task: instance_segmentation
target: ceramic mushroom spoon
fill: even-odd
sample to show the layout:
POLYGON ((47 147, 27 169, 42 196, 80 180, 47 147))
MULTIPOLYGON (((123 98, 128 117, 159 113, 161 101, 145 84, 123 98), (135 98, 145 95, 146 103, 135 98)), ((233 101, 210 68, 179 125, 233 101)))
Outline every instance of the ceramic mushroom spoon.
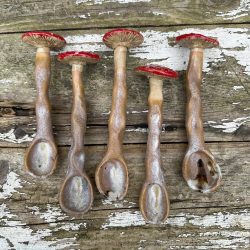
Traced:
POLYGON ((104 43, 109 47, 114 48, 114 81, 111 114, 109 120, 109 137, 108 148, 106 154, 96 170, 95 178, 97 187, 100 193, 108 196, 110 200, 119 200, 123 199, 127 192, 128 186, 128 170, 122 152, 123 135, 124 133, 126 122, 126 101, 127 97, 126 76, 126 57, 128 48, 139 46, 143 41, 143 36, 138 32, 134 30, 124 29, 116 29, 106 33, 103 38, 104 43))
POLYGON ((99 55, 87 52, 76 52, 75 51, 58 54, 58 60, 72 65, 73 100, 72 115, 71 114, 72 137, 72 143, 68 158, 68 169, 67 174, 61 189, 59 198, 62 209, 66 212, 75 215, 87 212, 91 207, 93 200, 93 192, 91 183, 84 169, 85 158, 84 147, 84 138, 86 127, 86 107, 84 95, 84 90, 82 76, 83 66, 87 63, 97 63, 100 59, 99 55))
POLYGON ((35 63, 35 77, 37 88, 36 111, 37 133, 26 153, 25 160, 25 167, 29 173, 35 176, 47 176, 53 173, 57 162, 57 150, 54 139, 52 130, 51 113, 51 109, 48 95, 48 91, 50 79, 51 68, 50 49, 59 49, 65 46, 66 42, 63 37, 49 32, 33 31, 35 32, 28 32, 22 35, 22 40, 27 43, 37 47, 35 63))
POLYGON ((147 66, 140 66, 134 69, 135 71, 149 78, 150 90, 148 101, 149 105, 148 120, 148 131, 149 129, 146 156, 146 178, 140 196, 140 210, 146 221, 153 223, 159 223, 163 222, 167 219, 169 212, 169 201, 168 194, 166 189, 162 167, 160 149, 160 135, 162 128, 162 112, 163 98, 162 87, 164 78, 177 78, 178 74, 174 71, 168 68, 155 65, 151 65, 147 66))
POLYGON ((200 34, 194 34, 192 33, 179 36, 176 38, 176 42, 183 46, 191 49, 187 73, 186 89, 187 95, 186 118, 186 126, 188 141, 189 145, 183 162, 183 175, 188 184, 191 189, 198 190, 205 193, 216 190, 221 180, 221 171, 212 154, 205 144, 204 137, 200 91, 202 79, 203 54, 205 48, 217 47, 219 45, 218 41, 212 38, 204 36, 200 34))

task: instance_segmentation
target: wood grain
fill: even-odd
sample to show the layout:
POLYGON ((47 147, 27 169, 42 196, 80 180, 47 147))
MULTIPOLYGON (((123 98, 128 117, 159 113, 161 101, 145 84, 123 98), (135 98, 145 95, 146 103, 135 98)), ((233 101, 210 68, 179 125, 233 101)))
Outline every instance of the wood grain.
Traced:
MULTIPOLYGON (((221 40, 221 48, 217 50, 206 50, 205 55, 204 76, 202 90, 202 100, 204 123, 207 141, 249 141, 249 109, 250 105, 249 90, 249 74, 247 70, 250 65, 246 58, 249 48, 244 42, 248 40, 250 34, 249 25, 235 26, 228 28, 213 26, 204 26, 198 31, 211 32, 219 36, 223 32, 227 35, 231 34, 233 41, 228 45, 225 40, 221 40)), ((3 49, 0 53, 0 60, 2 67, 0 74, 0 114, 5 118, 0 121, 1 127, 1 139, 0 146, 16 146, 10 142, 29 141, 35 132, 34 103, 36 94, 33 75, 34 65, 34 49, 30 46, 21 43, 19 34, 1 35, 0 43, 3 49), (14 132, 14 141, 7 135, 10 131, 14 132), (8 54, 3 52, 8 50, 8 54)), ((128 87, 127 130, 125 134, 125 143, 145 143, 146 139, 147 118, 147 98, 149 87, 146 79, 136 75, 132 70, 137 65, 155 62, 171 67, 185 69, 185 66, 179 65, 181 59, 185 65, 189 54, 184 50, 171 44, 172 40, 168 37, 169 33, 186 31, 186 27, 171 27, 166 34, 165 28, 149 28, 141 29, 148 41, 155 34, 156 38, 151 42, 146 42, 137 50, 130 50, 128 61, 128 87), (166 50, 166 54, 150 52, 152 46, 159 47, 167 37, 166 46, 161 49, 166 50), (168 57, 172 58, 168 63, 168 57)), ((106 30, 83 31, 84 35, 79 35, 80 31, 59 32, 69 40, 65 50, 79 49, 90 49, 101 54, 102 60, 99 64, 88 66, 85 76, 86 93, 88 118, 87 139, 86 144, 103 144, 107 142, 107 133, 105 133, 110 110, 113 80, 113 52, 104 46, 100 39, 106 30)), ((50 90, 52 106, 54 131, 56 134, 59 145, 69 145, 70 129, 70 114, 72 99, 70 67, 57 62, 55 54, 53 55, 52 64, 52 80, 50 90)), ((185 105, 185 84, 184 71, 180 70, 180 79, 173 81, 164 81, 163 131, 162 138, 163 142, 186 142, 184 127, 185 105)))
POLYGON ((8 1, 0 0, 0 138, 0 249, 44 250, 59 249, 205 249, 248 249, 250 244, 250 185, 249 181, 250 169, 249 155, 250 127, 250 85, 249 81, 250 69, 250 31, 249 18, 250 4, 248 0, 227 1, 201 0, 172 1, 158 0, 32 0, 8 1), (58 202, 58 191, 65 176, 70 140, 70 115, 72 102, 71 79, 70 67, 62 64, 56 60, 57 51, 52 53, 52 76, 50 90, 53 115, 53 129, 59 149, 59 165, 54 175, 46 179, 33 178, 23 171, 23 161, 25 149, 30 143, 36 132, 34 105, 36 91, 34 81, 34 65, 35 49, 21 42, 20 36, 22 32, 36 29, 51 30, 65 37, 68 44, 64 50, 89 51, 99 53, 102 57, 102 61, 96 65, 88 66, 84 77, 87 103, 86 160, 86 170, 94 185, 94 171, 105 153, 107 140, 107 124, 110 110, 113 80, 113 52, 102 43, 102 36, 109 28, 118 27, 136 27, 144 36, 145 40, 142 46, 130 50, 127 60, 128 105, 127 112, 127 124, 124 141, 124 152, 128 165, 130 181, 128 195, 123 202, 113 203, 99 195, 95 187, 94 191, 95 199, 92 210, 82 217, 70 218, 60 208, 58 202), (187 145, 186 133, 184 128, 185 110, 185 73, 189 52, 173 43, 175 36, 189 32, 194 32, 217 38, 220 43, 220 49, 205 50, 205 60, 203 68, 202 101, 206 141, 222 169, 223 179, 222 185, 216 193, 205 195, 190 191, 181 175, 181 166, 187 145), (149 89, 148 80, 133 73, 133 67, 149 63, 160 64, 180 72, 180 78, 175 81, 165 81, 163 87, 164 94, 162 143, 161 147, 165 179, 170 197, 171 207, 170 216, 166 224, 155 226, 146 224, 139 212, 138 200, 145 173, 144 165, 147 134, 147 100, 149 89))
MULTIPOLYGON (((233 235, 239 231, 242 238, 250 227, 249 212, 249 162, 246 156, 250 148, 248 143, 239 143, 211 143, 210 147, 222 169, 223 183, 220 189, 216 192, 208 195, 192 192, 187 186, 181 175, 181 162, 185 152, 186 144, 166 144, 161 147, 163 159, 164 174, 170 197, 171 206, 170 217, 167 224, 159 226, 147 226, 139 213, 138 204, 139 192, 144 179, 144 159, 145 145, 129 145, 124 147, 124 152, 128 163, 130 180, 128 195, 124 202, 112 203, 104 199, 94 190, 95 199, 93 209, 87 214, 72 220, 59 209, 58 202, 58 190, 62 182, 66 169, 67 155, 69 148, 60 148, 59 155, 59 165, 54 175, 46 179, 35 179, 25 174, 22 167, 24 149, 2 149, 0 154, 1 166, 8 166, 8 170, 0 173, 10 179, 11 174, 15 173, 15 183, 12 187, 12 193, 7 193, 10 188, 8 182, 2 183, 1 197, 3 209, 1 224, 1 230, 7 227, 20 228, 29 228, 34 231, 34 235, 39 235, 39 231, 48 230, 51 234, 45 238, 48 242, 54 239, 72 238, 77 234, 74 244, 84 245, 88 250, 97 247, 102 243, 109 249, 114 248, 133 249, 141 245, 148 249, 155 244, 160 247, 168 248, 174 243, 174 239, 181 237, 180 242, 172 249, 178 249, 178 244, 183 245, 188 244, 192 246, 200 245, 203 239, 207 240, 201 244, 207 245, 209 240, 224 239, 228 237, 234 237, 236 240, 235 244, 239 247, 244 246, 243 242, 237 242, 237 236, 233 235), (191 241, 194 234, 198 237, 195 241, 191 241), (80 229, 67 230, 67 226, 71 227, 80 229), (113 241, 120 234, 119 240, 113 241), (148 242, 139 242, 144 239, 148 242), (66 229, 61 228, 63 224, 66 229), (109 244, 113 245, 109 248, 109 244)), ((104 146, 88 146, 86 150, 86 170, 90 175, 92 182, 94 179, 94 172, 97 164, 101 159, 105 151, 104 146)))
POLYGON ((31 1, 23 0, 18 1, 12 0, 8 2, 1 0, 0 19, 0 32, 19 32, 42 29, 51 30, 74 29, 93 28, 127 26, 147 26, 176 25, 189 25, 233 23, 249 22, 249 12, 250 6, 248 1, 241 0, 220 1, 219 5, 217 1, 194 0, 178 1, 152 0, 62 0, 31 1))

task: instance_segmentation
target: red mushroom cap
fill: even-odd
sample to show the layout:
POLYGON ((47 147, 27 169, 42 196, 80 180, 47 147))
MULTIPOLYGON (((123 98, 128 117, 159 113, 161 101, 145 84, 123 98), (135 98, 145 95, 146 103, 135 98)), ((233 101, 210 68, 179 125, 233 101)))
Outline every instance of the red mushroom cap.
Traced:
POLYGON ((58 54, 58 60, 63 62, 71 64, 75 63, 76 64, 91 63, 95 63, 99 61, 100 60, 100 56, 98 54, 87 52, 82 51, 80 52, 73 51, 70 51, 66 52, 58 54))
POLYGON ((120 29, 115 29, 108 32, 103 36, 103 42, 109 47, 114 49, 115 48, 118 46, 124 46, 130 48, 139 46, 143 41, 144 40, 142 34, 139 32, 135 30, 130 29, 126 29, 118 28, 120 29))
POLYGON ((65 46, 66 44, 66 42, 64 38, 56 34, 50 32, 38 31, 30 31, 32 32, 27 32, 22 35, 22 41, 23 41, 36 47, 46 47, 50 48, 59 49, 65 46))
POLYGON ((203 34, 189 33, 191 34, 187 34, 181 35, 176 37, 176 42, 185 47, 192 48, 197 47, 208 48, 217 47, 219 44, 218 40, 217 40, 213 38, 202 35, 203 34))
POLYGON ((164 67, 157 65, 148 65, 146 66, 139 66, 134 69, 137 72, 143 75, 150 77, 168 78, 178 78, 178 73, 175 71, 166 67, 164 67))

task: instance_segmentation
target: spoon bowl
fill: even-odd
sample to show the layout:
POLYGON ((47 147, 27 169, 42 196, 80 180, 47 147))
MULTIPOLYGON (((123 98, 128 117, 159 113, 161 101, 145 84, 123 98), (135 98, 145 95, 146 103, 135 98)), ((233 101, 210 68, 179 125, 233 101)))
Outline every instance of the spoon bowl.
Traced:
POLYGON ((170 207, 169 201, 168 194, 166 189, 165 186, 158 183, 151 183, 145 182, 147 183, 144 183, 140 197, 140 210, 145 220, 150 223, 154 224, 158 224, 165 221, 168 216, 169 212, 169 205, 170 207))
POLYGON ((25 160, 26 169, 33 175, 38 176, 47 176, 52 174, 56 166, 57 160, 57 150, 55 146, 52 142, 45 139, 38 139, 33 141, 33 142, 30 146, 27 152, 25 160))
POLYGON ((111 159, 104 161, 98 168, 96 172, 96 183, 98 188, 101 193, 109 197, 110 200, 122 200, 126 194, 127 193, 128 185, 128 174, 127 167, 124 161, 123 160, 115 159, 111 159))
POLYGON ((67 178, 65 180, 62 186, 60 194, 60 204, 63 210, 68 213, 73 214, 82 214, 88 211, 92 205, 93 201, 93 191, 92 186, 88 177, 84 174, 73 174, 75 175, 71 175, 67 178))
POLYGON ((222 177, 220 168, 219 166, 210 152, 206 150, 200 150, 187 154, 184 160, 183 167, 183 174, 190 188, 197 190, 204 193, 207 193, 215 190, 219 185, 222 177))

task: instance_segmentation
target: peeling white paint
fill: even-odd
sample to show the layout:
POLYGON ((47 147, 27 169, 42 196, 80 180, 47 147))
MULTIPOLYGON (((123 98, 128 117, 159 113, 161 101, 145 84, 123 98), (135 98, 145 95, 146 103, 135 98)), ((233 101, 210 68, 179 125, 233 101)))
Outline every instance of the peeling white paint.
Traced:
POLYGON ((76 4, 78 5, 82 3, 86 3, 88 5, 100 4, 107 3, 116 3, 125 4, 130 3, 145 2, 149 2, 152 0, 76 0, 76 4))
POLYGON ((0 79, 0 84, 2 85, 7 84, 11 84, 13 81, 9 79, 0 79))
POLYGON ((239 90, 244 89, 244 86, 240 85, 235 85, 237 86, 233 86, 233 90, 239 90))
POLYGON ((113 200, 108 197, 107 198, 102 200, 102 204, 105 205, 110 205, 115 207, 116 208, 122 208, 126 207, 127 208, 131 208, 135 207, 136 203, 129 201, 125 200, 117 201, 114 202, 113 200))
POLYGON ((0 140, 6 141, 8 142, 20 144, 21 143, 28 142, 32 141, 35 136, 35 134, 33 134, 30 136, 26 134, 26 135, 21 138, 16 138, 14 131, 16 130, 12 129, 11 130, 5 133, 0 133, 0 140))
POLYGON ((35 206, 31 207, 27 207, 32 211, 32 213, 38 216, 46 222, 49 223, 51 223, 62 220, 67 218, 68 217, 64 214, 59 206, 52 206, 49 204, 48 203, 47 208, 45 211, 40 211, 42 210, 38 208, 40 207, 35 206))
MULTIPOLYGON (((64 249, 67 247, 71 247, 76 246, 75 242, 75 238, 71 238, 57 239, 53 238, 53 240, 48 241, 43 238, 52 235, 52 230, 47 228, 47 229, 40 230, 34 231, 28 226, 24 223, 19 220, 17 215, 11 213, 6 205, 7 204, 0 204, 0 219, 4 222, 6 226, 0 227, 0 243, 1 249, 8 250, 18 249, 23 250, 38 250, 42 249, 51 250, 64 249), (10 246, 11 243, 14 246, 10 246)), ((79 230, 67 223, 68 224, 60 228, 66 230, 69 228, 71 230, 79 230)))
POLYGON ((144 43, 139 47, 131 49, 131 56, 149 60, 151 64, 158 64, 170 67, 178 71, 186 69, 189 55, 189 50, 178 45, 169 45, 169 38, 174 39, 176 36, 191 32, 204 34, 218 39, 220 43, 220 47, 218 48, 209 49, 205 54, 203 69, 207 73, 213 64, 227 60, 225 56, 230 56, 235 58, 239 64, 245 67, 245 73, 250 75, 250 63, 247 56, 250 52, 250 36, 248 29, 234 28, 218 28, 210 30, 194 28, 189 28, 187 29, 183 29, 176 32, 162 32, 149 30, 145 32, 142 32, 144 37, 144 43))
POLYGON ((0 243, 1 249, 10 250, 14 249, 31 250, 39 250, 44 249, 49 250, 64 249, 67 247, 71 247, 77 245, 74 244, 75 238, 56 239, 56 240, 47 241, 43 239, 44 237, 51 236, 51 230, 47 229, 39 230, 35 232, 27 226, 16 226, 14 227, 0 227, 0 243), (10 246, 9 241, 13 246, 10 246))
POLYGON ((109 110, 110 111, 106 112, 101 113, 101 114, 107 116, 105 115, 110 115, 111 111, 109 110))
POLYGON ((128 113, 133 114, 137 114, 144 113, 148 113, 148 110, 144 110, 140 111, 131 111, 128 113))
POLYGON ((152 11, 152 15, 153 14, 157 16, 161 15, 165 15, 165 13, 164 12, 156 11, 152 11))
POLYGON ((0 220, 2 223, 3 221, 5 225, 10 226, 15 226, 20 224, 20 222, 13 220, 12 221, 13 217, 17 217, 15 215, 10 212, 6 204, 4 203, 3 202, 0 206, 0 220))
POLYGON ((81 229, 79 228, 87 228, 87 224, 85 223, 78 223, 78 224, 70 222, 66 222, 68 223, 64 223, 62 226, 58 227, 54 230, 53 231, 65 230, 66 231, 77 231, 81 229))
MULTIPOLYGON (((210 215, 200 216, 190 214, 186 214, 182 213, 178 214, 174 217, 169 217, 165 223, 172 226, 183 227, 188 224, 202 228, 225 228, 238 227, 246 230, 250 229, 250 212, 246 209, 241 211, 233 213, 224 213, 220 212, 218 213, 214 213, 210 215)), ((114 227, 124 227, 139 226, 147 224, 146 223, 143 218, 139 211, 131 212, 127 211, 125 212, 119 212, 111 213, 106 223, 102 225, 102 229, 106 229, 114 227)))
POLYGON ((131 128, 124 130, 127 132, 136 132, 147 133, 148 131, 148 129, 146 128, 131 128))
POLYGON ((223 132, 228 133, 233 133, 239 129, 243 124, 250 121, 250 116, 246 117, 243 117, 234 119, 233 121, 223 122, 220 124, 219 124, 215 122, 208 121, 207 123, 210 127, 220 129, 222 129, 223 132))
POLYGON ((241 0, 239 6, 237 8, 227 12, 220 12, 216 15, 222 17, 223 17, 224 20, 230 20, 237 19, 237 18, 249 15, 250 11, 250 1, 248 0, 241 0))
MULTIPOLYGON (((149 30, 142 32, 144 37, 144 41, 142 45, 136 48, 130 49, 130 57, 135 57, 148 60, 148 64, 158 64, 164 66, 170 67, 175 70, 179 71, 186 70, 189 56, 189 50, 178 45, 174 44, 170 45, 169 40, 173 41, 174 38, 179 35, 192 32, 198 33, 217 38, 220 43, 220 47, 211 49, 205 52, 203 69, 205 72, 209 72, 212 66, 220 62, 225 61, 227 56, 235 58, 238 64, 245 68, 244 73, 250 75, 250 61, 247 55, 250 55, 250 34, 248 28, 222 28, 210 29, 188 28, 179 30, 176 32, 164 32, 149 30)), ((85 35, 78 35, 65 37, 67 44, 63 50, 64 51, 74 50, 77 51, 85 51, 100 52, 113 51, 105 45, 102 41, 103 34, 87 34, 85 35)), ((228 66, 233 73, 235 69, 229 65, 228 66)), ((57 54, 57 52, 52 52, 53 54, 57 54)))
POLYGON ((99 12, 98 15, 108 15, 112 13, 115 13, 115 11, 105 11, 103 12, 99 12))
POLYGON ((144 225, 146 224, 144 220, 139 211, 131 212, 127 211, 125 212, 119 212, 111 213, 111 215, 109 217, 107 222, 100 228, 105 229, 106 229, 114 227, 122 227, 137 226, 144 225))
POLYGON ((210 248, 217 249, 238 249, 243 247, 241 246, 248 246, 250 242, 250 232, 248 231, 232 231, 218 230, 220 231, 207 232, 203 232, 198 234, 196 233, 187 233, 181 234, 177 237, 182 238, 204 238, 209 239, 204 241, 204 244, 208 244, 205 246, 201 246, 204 247, 200 249, 212 249, 210 248), (214 237, 216 239, 210 239, 214 237))
POLYGON ((12 194, 17 192, 19 191, 15 189, 22 188, 21 181, 19 177, 20 176, 15 173, 16 172, 10 171, 7 176, 6 178, 6 182, 2 185, 2 191, 0 193, 0 199, 6 199, 12 196, 12 194))

